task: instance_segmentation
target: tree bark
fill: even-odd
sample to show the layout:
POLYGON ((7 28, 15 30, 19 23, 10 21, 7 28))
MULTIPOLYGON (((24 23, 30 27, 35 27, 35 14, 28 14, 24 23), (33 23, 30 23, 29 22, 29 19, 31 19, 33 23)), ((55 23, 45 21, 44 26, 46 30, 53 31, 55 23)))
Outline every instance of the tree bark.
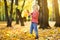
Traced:
MULTIPOLYGON (((19 9, 16 8, 16 16, 17 20, 16 18, 16 23, 19 24, 19 19, 22 27, 23 25, 24 27, 24 20, 21 15, 22 13, 25 2, 25 0, 24 1, 22 6, 22 10, 20 12, 19 9)), ((18 7, 18 1, 16 0, 16 4, 18 7)))
POLYGON ((60 21, 59 10, 58 4, 58 0, 53 0, 53 5, 56 18, 56 22, 55 26, 58 27, 60 27, 60 21))
POLYGON ((10 17, 8 14, 7 2, 8 1, 4 0, 5 8, 5 14, 7 22, 7 27, 11 27, 12 25, 11 26, 12 22, 12 18, 13 8, 13 0, 11 0, 11 6, 10 17))
POLYGON ((11 5, 10 16, 9 21, 10 19, 9 24, 11 27, 12 25, 12 20, 13 8, 13 4, 14 0, 11 0, 11 5))
POLYGON ((38 0, 38 4, 40 7, 39 11, 39 15, 38 24, 40 25, 39 28, 44 28, 42 26, 43 22, 43 18, 42 7, 43 7, 42 4, 42 0, 38 0))
POLYGON ((22 11, 21 9, 19 17, 21 25, 22 26, 24 26, 24 20, 21 15, 23 10, 23 8, 25 4, 25 0, 24 1, 22 7, 22 11))
POLYGON ((1 20, 1 11, 0 13, 0 22, 1 20))
POLYGON ((9 25, 9 18, 8 13, 7 2, 8 1, 4 0, 5 8, 5 14, 7 22, 7 28, 9 25))
MULTIPOLYGON (((16 6, 16 24, 19 24, 19 19, 18 12, 18 8, 16 6)), ((18 6, 18 0, 15 0, 15 5, 18 6)))
POLYGON ((47 4, 47 0, 38 0, 38 4, 40 5, 40 12, 39 21, 40 27, 38 28, 44 28, 42 29, 46 28, 50 28, 48 23, 49 13, 48 7, 47 4))
POLYGON ((42 1, 42 16, 43 14, 42 19, 43 17, 42 21, 43 19, 42 24, 43 29, 44 28, 48 28, 49 27, 50 28, 49 24, 48 24, 49 12, 47 4, 47 0, 43 0, 45 1, 42 1))

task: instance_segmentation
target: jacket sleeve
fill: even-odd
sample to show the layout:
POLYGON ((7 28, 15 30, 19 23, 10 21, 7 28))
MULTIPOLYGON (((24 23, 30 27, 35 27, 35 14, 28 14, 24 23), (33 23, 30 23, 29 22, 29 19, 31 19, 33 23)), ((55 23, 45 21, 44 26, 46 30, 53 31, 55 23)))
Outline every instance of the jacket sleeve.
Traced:
POLYGON ((35 19, 39 16, 39 12, 37 12, 33 14, 33 16, 35 19))

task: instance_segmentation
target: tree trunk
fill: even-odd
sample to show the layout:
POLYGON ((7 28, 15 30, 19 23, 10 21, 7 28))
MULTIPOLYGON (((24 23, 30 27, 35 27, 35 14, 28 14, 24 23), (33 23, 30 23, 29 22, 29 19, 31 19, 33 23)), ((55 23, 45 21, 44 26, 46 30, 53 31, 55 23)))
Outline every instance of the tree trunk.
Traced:
POLYGON ((42 27, 44 28, 48 28, 49 27, 48 20, 49 16, 49 12, 47 4, 47 0, 43 0, 45 1, 42 1, 42 10, 43 20, 42 27))
POLYGON ((44 28, 42 26, 43 22, 43 18, 42 7, 43 7, 42 4, 42 0, 38 0, 38 4, 40 7, 39 11, 39 15, 38 24, 40 25, 39 28, 44 28))
POLYGON ((8 16, 8 13, 7 2, 8 1, 4 0, 5 6, 5 14, 7 22, 7 27, 11 27, 12 25, 11 26, 12 22, 12 18, 13 8, 13 0, 11 0, 11 7, 10 16, 8 16))
POLYGON ((22 27, 23 25, 24 27, 24 20, 21 15, 23 10, 23 8, 25 4, 25 0, 24 1, 22 7, 22 9, 19 16, 20 22, 22 27))
POLYGON ((58 0, 54 0, 53 2, 54 8, 54 10, 56 18, 56 22, 55 26, 58 27, 60 26, 60 21, 59 10, 58 4, 58 0))
POLYGON ((11 5, 10 16, 9 21, 9 25, 12 26, 12 19, 13 7, 13 1, 15 0, 11 0, 11 5))
MULTIPOLYGON (((16 6, 16 24, 19 24, 19 20, 18 11, 17 12, 18 8, 16 6)), ((15 0, 15 5, 18 6, 18 0, 15 0)))
POLYGON ((16 24, 19 24, 19 17, 17 11, 18 9, 16 7, 16 24))
MULTIPOLYGON (((22 6, 22 10, 20 12, 19 9, 16 8, 16 16, 17 20, 16 18, 16 23, 19 24, 19 19, 22 27, 23 25, 24 27, 24 20, 21 15, 22 13, 25 2, 25 0, 24 1, 22 6)), ((18 1, 16 0, 16 3, 15 3, 18 7, 18 1)))
POLYGON ((38 0, 38 4, 40 5, 40 12, 39 21, 40 27, 38 28, 48 28, 49 27, 50 28, 48 23, 49 13, 48 7, 47 4, 47 0, 38 0))
POLYGON ((5 14, 7 22, 7 28, 9 25, 9 18, 8 13, 7 2, 8 1, 4 0, 5 8, 5 14))
POLYGON ((1 20, 1 11, 0 13, 0 22, 1 20))

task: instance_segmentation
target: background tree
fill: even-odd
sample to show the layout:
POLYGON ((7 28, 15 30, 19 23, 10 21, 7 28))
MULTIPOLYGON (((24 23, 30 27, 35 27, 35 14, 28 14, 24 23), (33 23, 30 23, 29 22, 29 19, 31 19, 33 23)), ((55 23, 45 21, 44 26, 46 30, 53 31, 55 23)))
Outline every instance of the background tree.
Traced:
POLYGON ((12 21, 13 17, 12 19, 13 9, 13 4, 14 0, 11 0, 11 7, 10 14, 10 18, 9 25, 12 26, 12 21))
POLYGON ((7 2, 8 1, 4 0, 5 8, 5 13, 7 22, 7 26, 9 26, 9 18, 8 13, 7 2))
MULTIPOLYGON (((23 8, 25 4, 25 0, 23 2, 22 8, 21 12, 17 7, 16 10, 16 24, 19 24, 19 19, 22 27, 23 25, 24 27, 24 20, 21 15, 23 10, 23 8)), ((15 0, 15 5, 18 6, 18 0, 15 0)))
POLYGON ((42 1, 43 7, 42 5, 43 15, 43 27, 48 28, 49 27, 50 28, 48 23, 49 13, 48 7, 47 4, 47 0, 43 0, 45 1, 42 1))
POLYGON ((39 28, 44 28, 42 29, 46 28, 50 28, 48 23, 49 13, 48 7, 47 4, 47 0, 38 0, 38 4, 40 5, 40 14, 39 18, 40 26, 39 28))
POLYGON ((8 9, 7 2, 8 1, 4 0, 5 8, 5 12, 7 23, 7 27, 11 27, 12 25, 12 19, 13 7, 13 0, 11 0, 11 6, 10 17, 8 14, 8 9))
POLYGON ((55 26, 58 27, 60 26, 60 21, 59 10, 58 4, 58 0, 53 0, 53 6, 56 19, 56 23, 55 26))
POLYGON ((24 26, 24 20, 21 15, 23 10, 23 8, 25 4, 25 0, 24 1, 22 6, 22 10, 18 13, 20 13, 19 17, 21 25, 22 26, 24 26))
MULTIPOLYGON (((19 24, 19 17, 18 8, 16 6, 16 24, 19 24)), ((15 5, 18 6, 18 0, 15 0, 15 5)))

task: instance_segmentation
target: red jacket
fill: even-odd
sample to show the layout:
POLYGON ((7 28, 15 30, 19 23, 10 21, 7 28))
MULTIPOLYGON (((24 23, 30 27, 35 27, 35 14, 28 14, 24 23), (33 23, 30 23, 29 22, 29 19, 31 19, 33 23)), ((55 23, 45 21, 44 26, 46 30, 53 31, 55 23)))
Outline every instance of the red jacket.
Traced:
POLYGON ((37 23, 38 23, 38 20, 39 14, 38 10, 34 10, 32 13, 32 20, 30 21, 37 23))

